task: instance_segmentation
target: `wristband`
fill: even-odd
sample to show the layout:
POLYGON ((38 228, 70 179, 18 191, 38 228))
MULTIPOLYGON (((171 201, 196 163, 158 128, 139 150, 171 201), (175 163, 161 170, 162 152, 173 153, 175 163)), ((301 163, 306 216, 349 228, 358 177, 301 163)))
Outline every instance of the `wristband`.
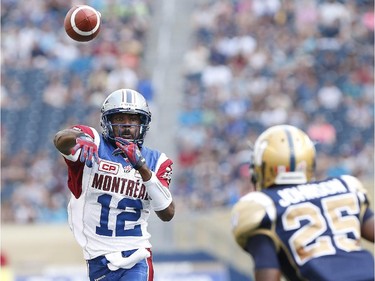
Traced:
POLYGON ((145 185, 147 191, 150 198, 150 203, 152 208, 156 211, 160 211, 166 209, 172 202, 172 196, 169 190, 169 189, 162 185, 162 184, 156 176, 156 175, 153 171, 151 178, 147 181, 142 183, 145 185))
POLYGON ((134 169, 139 170, 145 163, 146 165, 146 161, 144 157, 142 156, 141 156, 137 163, 134 165, 134 169))

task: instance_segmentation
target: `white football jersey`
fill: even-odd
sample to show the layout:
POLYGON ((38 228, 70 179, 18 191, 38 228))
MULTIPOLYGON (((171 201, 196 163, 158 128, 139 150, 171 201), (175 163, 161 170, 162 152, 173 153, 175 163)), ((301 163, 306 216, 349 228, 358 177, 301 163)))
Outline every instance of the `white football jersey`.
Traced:
MULTIPOLYGON (((151 210, 149 197, 140 175, 122 156, 113 156, 112 153, 115 148, 100 135, 94 128, 78 125, 73 128, 78 129, 91 136, 98 147, 100 164, 94 162, 91 169, 79 160, 80 150, 74 155, 64 155, 68 168, 68 186, 72 193, 71 199, 68 206, 69 224, 78 243, 82 248, 86 260, 110 253, 141 248, 151 248, 149 240, 150 236, 147 230, 147 223, 151 210)), ((172 161, 164 154, 143 146, 141 151, 150 170, 154 171, 163 185, 169 188, 172 161)))

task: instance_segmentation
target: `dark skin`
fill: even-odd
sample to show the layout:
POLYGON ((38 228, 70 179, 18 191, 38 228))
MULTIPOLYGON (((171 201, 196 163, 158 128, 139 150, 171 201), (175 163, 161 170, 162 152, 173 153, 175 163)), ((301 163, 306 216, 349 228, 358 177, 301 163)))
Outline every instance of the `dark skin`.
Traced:
POLYGON ((277 269, 270 268, 268 269, 264 269, 256 270, 255 273, 255 280, 258 281, 280 281, 281 279, 281 272, 277 269))
POLYGON ((361 234, 362 238, 366 239, 367 241, 374 242, 374 217, 370 217, 372 218, 367 219, 363 224, 361 228, 361 234))
MULTIPOLYGON (((136 139, 139 135, 139 126, 129 126, 132 125, 140 125, 141 123, 140 116, 136 114, 117 113, 112 115, 110 120, 112 124, 127 124, 127 126, 113 126, 115 137, 121 137, 127 139, 136 139)), ((76 138, 80 136, 81 133, 76 131, 72 129, 65 129, 56 133, 54 140, 55 147, 62 153, 66 155, 71 155, 71 149, 75 146, 76 142, 76 138)), ((163 221, 170 221, 174 217, 175 211, 175 206, 173 201, 166 209, 159 211, 155 211, 158 217, 163 221)), ((138 170, 144 182, 150 180, 152 173, 147 164, 145 164, 138 170)))

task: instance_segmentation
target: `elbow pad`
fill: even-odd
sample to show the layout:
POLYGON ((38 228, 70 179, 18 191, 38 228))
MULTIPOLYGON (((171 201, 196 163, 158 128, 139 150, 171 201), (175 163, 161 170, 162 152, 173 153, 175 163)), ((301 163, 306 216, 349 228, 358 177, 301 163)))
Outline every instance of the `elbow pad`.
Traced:
POLYGON ((172 196, 169 190, 169 189, 162 185, 162 184, 156 176, 156 175, 153 171, 151 178, 147 181, 142 183, 145 185, 147 191, 150 198, 150 203, 152 208, 156 211, 160 211, 165 209, 171 204, 172 200, 172 196))

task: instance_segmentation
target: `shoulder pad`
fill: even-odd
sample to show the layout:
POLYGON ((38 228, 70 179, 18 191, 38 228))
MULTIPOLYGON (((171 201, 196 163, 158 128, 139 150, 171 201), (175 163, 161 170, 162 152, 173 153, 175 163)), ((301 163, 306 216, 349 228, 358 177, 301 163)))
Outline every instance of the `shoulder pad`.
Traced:
POLYGON ((245 247, 247 241, 249 237, 253 235, 255 230, 258 228, 261 222, 266 214, 270 217, 271 220, 274 220, 276 216, 276 210, 274 206, 273 202, 268 196, 263 193, 259 192, 251 192, 240 199, 234 206, 231 213, 232 232, 237 242, 241 247, 245 247))
POLYGON ((356 177, 349 175, 342 175, 341 178, 347 185, 348 189, 353 192, 358 192, 358 191, 363 193, 367 193, 367 190, 364 188, 362 183, 356 177))
POLYGON ((364 201, 368 200, 367 195, 368 191, 365 189, 363 185, 359 179, 353 176, 349 175, 344 175, 340 177, 345 183, 349 191, 356 194, 362 202, 366 202, 364 201))

